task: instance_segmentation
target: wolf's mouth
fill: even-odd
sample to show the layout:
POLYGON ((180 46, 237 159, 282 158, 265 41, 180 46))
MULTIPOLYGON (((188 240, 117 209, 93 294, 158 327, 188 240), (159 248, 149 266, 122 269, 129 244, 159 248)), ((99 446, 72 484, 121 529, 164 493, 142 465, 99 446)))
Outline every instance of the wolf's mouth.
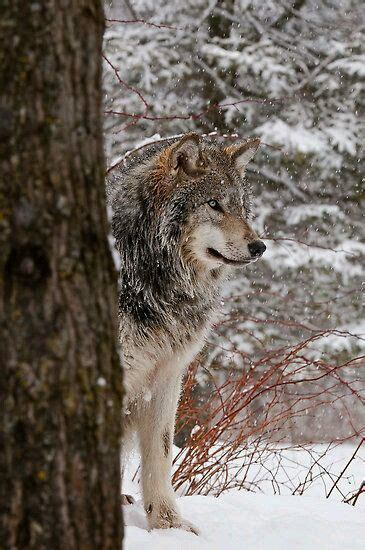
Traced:
POLYGON ((207 248, 207 251, 209 255, 214 257, 214 258, 218 259, 227 265, 235 265, 239 266, 240 265, 245 265, 251 263, 252 260, 248 259, 244 260, 239 260, 239 261, 227 258, 220 253, 216 250, 212 248, 207 248))

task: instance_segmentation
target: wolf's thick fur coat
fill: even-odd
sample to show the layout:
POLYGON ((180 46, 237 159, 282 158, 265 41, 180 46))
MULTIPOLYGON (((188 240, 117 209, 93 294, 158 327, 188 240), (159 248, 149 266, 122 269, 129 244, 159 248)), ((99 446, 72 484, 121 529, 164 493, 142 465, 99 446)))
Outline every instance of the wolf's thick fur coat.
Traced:
POLYGON ((172 447, 176 409, 183 375, 187 367, 200 351, 218 310, 221 287, 230 266, 241 266, 259 257, 265 248, 249 224, 251 209, 251 190, 244 178, 245 167, 259 146, 258 139, 225 148, 216 140, 188 134, 182 138, 160 141, 132 154, 122 166, 113 170, 108 180, 107 193, 113 213, 112 228, 121 260, 119 308, 120 320, 120 336, 124 361, 125 404, 124 419, 124 449, 133 433, 137 433, 141 453, 143 498, 150 528, 180 527, 196 532, 194 527, 182 519, 177 508, 171 482, 172 447))

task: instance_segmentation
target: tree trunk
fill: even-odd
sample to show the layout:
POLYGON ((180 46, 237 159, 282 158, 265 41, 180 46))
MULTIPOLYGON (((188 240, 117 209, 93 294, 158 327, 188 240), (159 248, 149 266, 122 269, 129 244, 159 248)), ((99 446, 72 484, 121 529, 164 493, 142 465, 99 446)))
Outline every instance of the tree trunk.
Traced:
POLYGON ((100 0, 0 0, 0 355, 1 450, 0 459, 1 485, 0 504, 2 549, 117 549, 121 547, 122 531, 120 504, 120 453, 122 380, 116 341, 116 278, 107 242, 107 225, 104 195, 104 167, 101 114, 101 54, 104 19, 100 0))

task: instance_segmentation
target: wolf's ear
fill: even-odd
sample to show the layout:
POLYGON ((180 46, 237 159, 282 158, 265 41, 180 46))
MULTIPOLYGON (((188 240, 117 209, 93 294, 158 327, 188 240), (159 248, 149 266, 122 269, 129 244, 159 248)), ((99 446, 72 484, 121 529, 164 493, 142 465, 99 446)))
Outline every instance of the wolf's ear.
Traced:
POLYGON ((181 138, 177 143, 172 145, 169 149, 169 167, 172 173, 176 175, 180 169, 184 170, 189 175, 197 172, 203 166, 202 161, 200 147, 200 138, 198 134, 194 133, 190 133, 181 138))
POLYGON ((234 145, 229 146, 224 149, 225 153, 234 161, 236 169, 242 177, 244 176, 246 167, 248 163, 252 158, 256 152, 259 147, 260 143, 260 139, 256 138, 257 139, 252 139, 242 144, 234 145))

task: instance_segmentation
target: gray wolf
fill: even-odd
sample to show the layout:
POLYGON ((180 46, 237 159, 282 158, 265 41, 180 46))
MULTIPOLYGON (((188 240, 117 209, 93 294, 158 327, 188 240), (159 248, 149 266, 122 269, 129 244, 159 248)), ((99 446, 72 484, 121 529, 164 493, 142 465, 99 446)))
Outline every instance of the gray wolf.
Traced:
POLYGON ((192 133, 182 137, 158 142, 132 154, 123 166, 113 170, 107 182, 107 196, 112 209, 112 228, 121 260, 119 305, 121 346, 124 360, 125 407, 124 416, 124 449, 136 432, 141 454, 143 502, 150 528, 182 528, 197 533, 195 527, 180 517, 171 483, 172 448, 175 416, 183 376, 187 367, 202 348, 207 335, 219 309, 221 288, 230 268, 244 266, 258 259, 266 248, 251 226, 251 190, 245 179, 246 166, 260 145, 258 138, 225 147, 216 140, 192 133))

